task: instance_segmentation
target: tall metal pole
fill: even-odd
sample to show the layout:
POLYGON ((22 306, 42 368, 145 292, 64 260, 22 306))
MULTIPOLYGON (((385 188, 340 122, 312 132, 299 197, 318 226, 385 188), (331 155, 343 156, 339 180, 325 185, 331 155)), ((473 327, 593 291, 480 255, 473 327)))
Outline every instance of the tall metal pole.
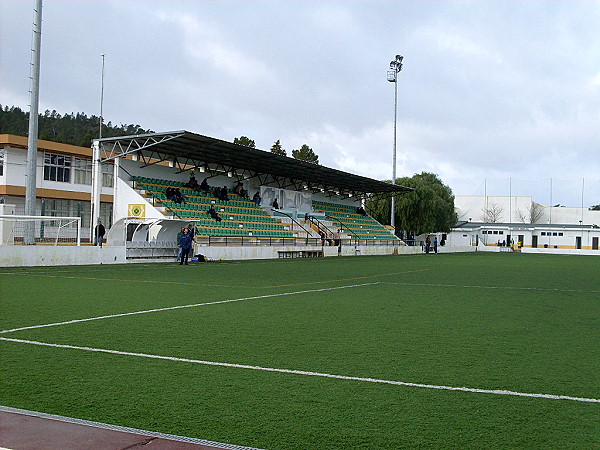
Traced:
POLYGON ((102 137, 103 117, 103 106, 104 88, 104 84, 105 62, 105 58, 106 54, 103 53, 102 55, 101 53, 102 61, 101 85, 100 113, 100 120, 99 135, 99 139, 103 138, 102 137))
MULTIPOLYGON (((101 145, 98 140, 94 140, 92 146, 93 150, 92 173, 91 213, 90 228, 90 238, 93 242, 95 235, 95 229, 98 223, 100 212, 101 184, 101 145)), ((100 112, 99 139, 102 139, 103 117, 104 78, 105 66, 105 58, 106 54, 101 54, 102 60, 101 87, 100 112)))
MULTIPOLYGON (((40 63, 41 41, 42 11, 42 0, 35 0, 34 8, 33 39, 31 71, 30 109, 29 114, 28 148, 27 157, 26 189, 25 206, 25 215, 35 216, 36 196, 36 181, 38 138, 38 118, 39 96, 40 63)), ((35 228, 32 222, 27 222, 24 231, 24 245, 35 245, 35 228)))
MULTIPOLYGON (((397 145, 397 77, 395 83, 394 81, 395 89, 394 116, 394 134, 393 151, 392 180, 392 184, 396 185, 396 179, 397 145)), ((395 195, 392 194, 391 201, 391 217, 390 222, 391 226, 395 228, 395 195)))
POLYGON ((582 185, 581 204, 581 218, 583 224, 584 214, 584 196, 585 182, 585 178, 582 178, 582 185))
MULTIPOLYGON (((395 87, 394 116, 394 139, 393 144, 392 183, 396 185, 396 149, 397 141, 396 137, 397 133, 397 74, 401 71, 402 67, 403 56, 399 55, 396 55, 394 60, 390 62, 390 70, 387 77, 388 81, 394 83, 395 87)), ((390 225, 395 228, 395 197, 392 193, 391 202, 391 212, 390 225)))

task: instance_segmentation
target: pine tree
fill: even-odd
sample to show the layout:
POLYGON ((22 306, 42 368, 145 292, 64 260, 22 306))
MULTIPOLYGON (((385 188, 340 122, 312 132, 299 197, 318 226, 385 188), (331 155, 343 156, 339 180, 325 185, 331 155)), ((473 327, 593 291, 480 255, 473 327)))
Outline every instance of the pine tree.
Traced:
POLYGON ((296 149, 292 150, 292 155, 295 159, 304 161, 316 164, 319 164, 319 158, 309 146, 305 144, 303 144, 300 149, 296 149))
POLYGON ((236 144, 252 148, 255 148, 255 141, 245 136, 240 136, 242 137, 236 138, 235 137, 233 143, 236 144))
POLYGON ((272 154, 273 153, 277 155, 283 156, 287 156, 287 154, 286 150, 282 148, 281 144, 279 139, 275 141, 270 150, 272 154))

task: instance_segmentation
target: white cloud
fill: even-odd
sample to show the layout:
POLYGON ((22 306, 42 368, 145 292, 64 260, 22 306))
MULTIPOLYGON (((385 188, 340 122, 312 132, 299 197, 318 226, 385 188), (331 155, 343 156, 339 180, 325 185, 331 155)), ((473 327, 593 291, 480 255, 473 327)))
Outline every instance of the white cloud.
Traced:
MULTIPOLYGON (((240 49, 227 37, 225 32, 217 25, 201 20, 196 16, 190 13, 168 12, 162 10, 156 13, 157 17, 166 22, 171 22, 177 24, 183 32, 183 43, 186 54, 198 67, 212 66, 223 74, 231 78, 235 78, 241 84, 270 83, 274 82, 274 77, 266 64, 259 60, 251 57, 240 49)), ((227 34, 232 32, 226 27, 227 34)))

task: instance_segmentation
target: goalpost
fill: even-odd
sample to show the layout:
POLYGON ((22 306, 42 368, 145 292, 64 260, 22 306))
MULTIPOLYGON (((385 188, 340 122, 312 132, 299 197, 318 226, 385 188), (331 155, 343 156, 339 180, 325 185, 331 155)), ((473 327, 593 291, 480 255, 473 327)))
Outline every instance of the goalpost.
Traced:
POLYGON ((34 229, 35 244, 68 245, 81 245, 81 217, 49 216, 7 215, 0 215, 0 245, 16 245, 23 244, 23 240, 28 226, 34 229))

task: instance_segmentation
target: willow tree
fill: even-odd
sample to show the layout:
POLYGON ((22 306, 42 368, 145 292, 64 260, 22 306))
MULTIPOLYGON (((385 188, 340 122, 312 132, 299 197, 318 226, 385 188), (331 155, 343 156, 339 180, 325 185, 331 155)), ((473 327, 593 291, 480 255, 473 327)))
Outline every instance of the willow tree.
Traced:
MULTIPOLYGON (((436 174, 425 172, 409 177, 397 178, 396 184, 412 188, 414 191, 400 194, 396 194, 395 205, 395 219, 396 229, 418 234, 433 232, 448 232, 456 224, 457 216, 454 207, 454 196, 450 187, 444 184, 436 174)), ((389 223, 390 218, 391 202, 390 198, 369 199, 367 206, 369 213, 382 223, 389 223)))

